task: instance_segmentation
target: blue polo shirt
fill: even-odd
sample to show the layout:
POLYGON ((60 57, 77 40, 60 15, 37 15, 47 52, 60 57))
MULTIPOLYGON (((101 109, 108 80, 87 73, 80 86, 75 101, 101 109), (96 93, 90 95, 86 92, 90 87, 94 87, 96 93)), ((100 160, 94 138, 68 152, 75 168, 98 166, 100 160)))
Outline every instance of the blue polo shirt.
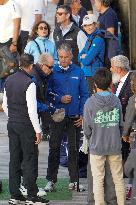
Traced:
POLYGON ((111 28, 111 27, 115 28, 115 35, 118 36, 118 20, 116 12, 110 7, 105 11, 105 12, 99 15, 98 20, 98 21, 100 25, 100 29, 105 30, 107 30, 107 28, 111 28))

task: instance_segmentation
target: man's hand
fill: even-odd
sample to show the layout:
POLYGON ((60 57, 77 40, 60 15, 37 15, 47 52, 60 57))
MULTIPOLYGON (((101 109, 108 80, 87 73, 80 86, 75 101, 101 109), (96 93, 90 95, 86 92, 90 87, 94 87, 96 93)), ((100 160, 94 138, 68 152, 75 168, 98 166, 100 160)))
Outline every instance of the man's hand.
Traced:
POLYGON ((82 54, 81 58, 84 59, 86 56, 86 54, 82 54))
POLYGON ((67 104, 71 102, 72 96, 68 95, 63 96, 61 98, 61 102, 65 104, 67 104))
POLYGON ((10 52, 12 53, 17 52, 17 46, 12 44, 12 42, 9 48, 10 52))
POLYGON ((41 138, 41 133, 36 133, 36 137, 35 144, 39 144, 41 142, 42 136, 41 138))
POLYGON ((82 125, 83 117, 81 115, 79 119, 74 121, 74 125, 77 127, 80 127, 82 125))

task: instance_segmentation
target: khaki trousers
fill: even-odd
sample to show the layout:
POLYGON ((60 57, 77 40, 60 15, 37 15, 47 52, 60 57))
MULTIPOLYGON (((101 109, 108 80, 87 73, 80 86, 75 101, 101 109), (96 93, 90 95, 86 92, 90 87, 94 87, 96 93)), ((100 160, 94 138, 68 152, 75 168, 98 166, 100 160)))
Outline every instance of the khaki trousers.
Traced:
POLYGON ((115 186, 116 195, 117 197, 117 201, 118 205, 125 205, 125 188, 124 184, 123 175, 122 158, 121 155, 110 155, 104 156, 94 155, 90 154, 90 158, 91 168, 93 179, 93 190, 95 202, 95 205, 105 205, 104 196, 104 185, 105 167, 105 162, 108 161, 115 186))

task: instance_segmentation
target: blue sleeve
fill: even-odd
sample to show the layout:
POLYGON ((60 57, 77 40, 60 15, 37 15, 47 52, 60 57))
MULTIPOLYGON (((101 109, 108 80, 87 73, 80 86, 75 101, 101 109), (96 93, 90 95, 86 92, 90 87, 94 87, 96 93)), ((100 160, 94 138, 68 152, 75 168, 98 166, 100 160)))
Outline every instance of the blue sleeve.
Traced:
POLYGON ((54 105, 60 102, 61 102, 61 97, 63 96, 56 94, 56 92, 54 90, 54 83, 52 82, 54 82, 53 78, 53 74, 50 79, 48 81, 48 85, 47 96, 47 100, 54 105))
POLYGON ((39 112, 44 112, 48 110, 49 109, 48 105, 41 102, 37 102, 38 113, 39 112))
POLYGON ((83 59, 81 59, 81 63, 85 66, 88 66, 92 64, 96 56, 98 56, 98 55, 101 51, 102 49, 105 50, 105 46, 104 39, 99 37, 96 37, 92 42, 92 44, 90 48, 86 54, 86 57, 83 59))
POLYGON ((84 105, 86 101, 89 96, 89 91, 88 87, 86 79, 85 81, 84 73, 81 69, 80 83, 80 103, 79 110, 79 114, 83 116, 83 113, 84 105))

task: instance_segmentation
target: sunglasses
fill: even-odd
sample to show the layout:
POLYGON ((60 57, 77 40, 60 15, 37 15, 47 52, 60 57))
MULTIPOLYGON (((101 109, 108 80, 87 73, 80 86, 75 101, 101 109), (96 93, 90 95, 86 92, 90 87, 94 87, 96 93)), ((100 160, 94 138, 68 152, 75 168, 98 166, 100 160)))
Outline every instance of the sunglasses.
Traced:
POLYGON ((48 68, 52 70, 53 68, 53 66, 50 66, 46 64, 42 64, 44 65, 48 67, 48 68))
POLYGON ((37 28, 40 30, 48 30, 48 27, 44 26, 46 27, 40 26, 37 28))
POLYGON ((65 12, 56 12, 56 15, 61 16, 64 14, 68 14, 65 12))

